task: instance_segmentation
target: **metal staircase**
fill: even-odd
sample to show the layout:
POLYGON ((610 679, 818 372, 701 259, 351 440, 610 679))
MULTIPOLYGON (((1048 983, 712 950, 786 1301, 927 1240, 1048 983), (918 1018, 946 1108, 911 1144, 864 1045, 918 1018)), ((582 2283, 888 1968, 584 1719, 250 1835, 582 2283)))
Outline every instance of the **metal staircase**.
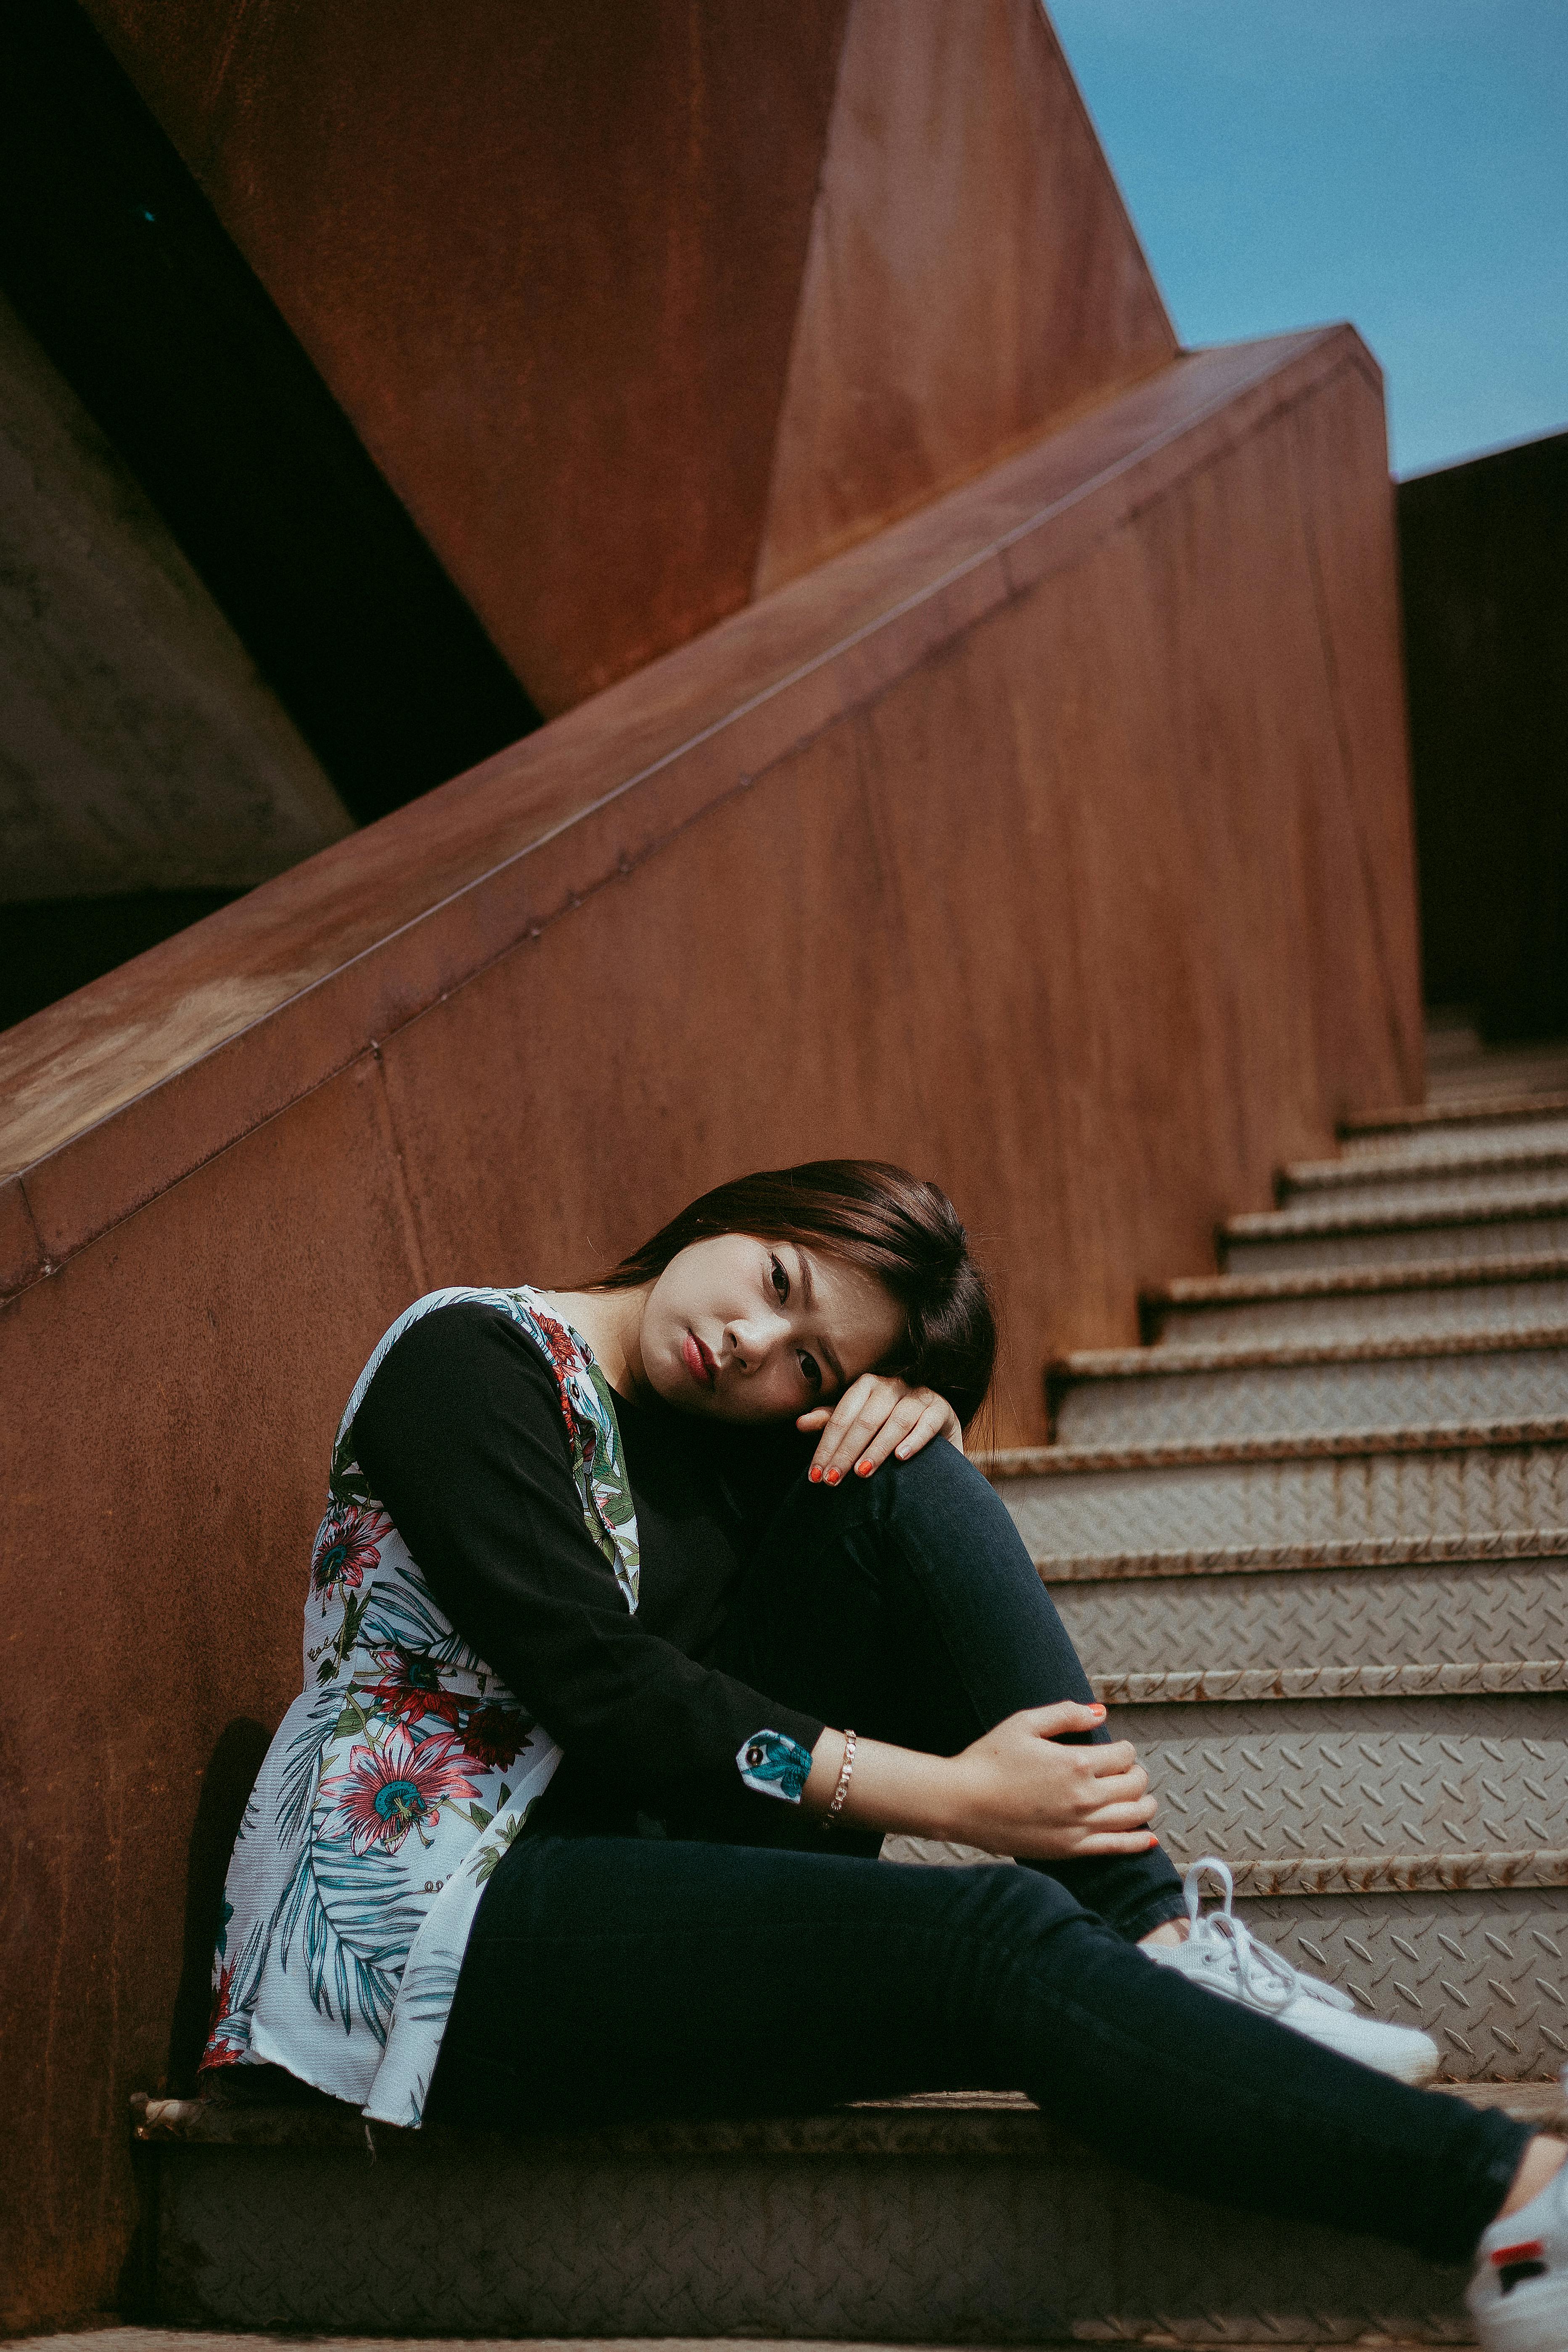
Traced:
MULTIPOLYGON (((1440 1036, 1433 1106, 1357 1126, 1336 1160, 1285 1171, 1279 1211, 1225 1226, 1218 1277, 1168 1284, 1146 1298, 1143 1349, 1070 1357, 1047 1372, 1053 1443, 989 1463, 1102 1696, 1151 1766, 1173 1854, 1224 1853, 1252 1925, 1278 1948, 1385 2016, 1423 2025, 1441 2045, 1451 2094, 1555 2121, 1568 2031, 1568 1055, 1531 1054, 1518 1095, 1500 1101, 1479 1051, 1440 1036)), ((1116 2339, 1203 2344, 1468 2341, 1461 2274, 1334 2231, 1237 2217, 1105 2167, 1017 2096, 942 2095, 796 2119, 644 2126, 520 2141, 366 2130, 350 2111, 140 2103, 149 2199, 148 2315, 192 2326, 435 2336, 805 2337, 959 2344, 1116 2339)), ((901 1839, 884 1850, 941 1862, 968 1855, 901 1839)))
MULTIPOLYGON (((1179 1862, 1215 1851, 1232 1862, 1251 1924, 1298 1963, 1341 1984, 1367 2008, 1432 2032, 1455 2083, 1542 2082, 1568 2063, 1568 1093, 1488 1098, 1488 1055, 1442 1036, 1432 1105, 1353 1127, 1338 1160, 1283 1171, 1277 1212, 1231 1219, 1220 1231, 1221 1276, 1165 1286, 1146 1298, 1143 1349, 1069 1356, 1047 1374, 1054 1444, 996 1458, 992 1469, 1118 1728, 1138 1744, 1162 1799, 1161 1835, 1179 1862)), ((1568 1058, 1534 1054, 1531 1075, 1562 1087, 1568 1058)))

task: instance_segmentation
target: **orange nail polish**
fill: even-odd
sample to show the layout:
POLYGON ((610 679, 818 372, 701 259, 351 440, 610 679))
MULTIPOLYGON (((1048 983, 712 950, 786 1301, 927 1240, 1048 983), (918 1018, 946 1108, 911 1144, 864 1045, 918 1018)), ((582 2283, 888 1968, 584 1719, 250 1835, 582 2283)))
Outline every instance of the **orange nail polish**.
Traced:
POLYGON ((827 1483, 831 1486, 836 1486, 839 1482, 841 1472, 836 1467, 827 1471, 826 1475, 827 1483))
POLYGON ((864 1477, 870 1475, 873 1465, 868 1460, 862 1459, 856 1466, 857 1475, 864 1477))
POLYGON ((819 1466, 813 1465, 808 1471, 808 1480, 813 1483, 820 1483, 824 1475, 819 1466))

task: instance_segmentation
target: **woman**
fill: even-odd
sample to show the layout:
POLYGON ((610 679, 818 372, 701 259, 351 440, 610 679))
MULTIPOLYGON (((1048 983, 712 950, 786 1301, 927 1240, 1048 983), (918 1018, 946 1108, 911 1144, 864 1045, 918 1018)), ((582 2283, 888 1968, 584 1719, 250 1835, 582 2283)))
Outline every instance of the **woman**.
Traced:
POLYGON ((1149 1826, 1155 1805, 1131 1748, 1113 1739, 1005 1511, 961 1449, 990 1382, 995 1340, 985 1286, 939 1191, 877 1162, 820 1162, 718 1187, 587 1289, 440 1292, 409 1308, 375 1349, 342 1417, 306 1606, 305 1685, 268 1752, 232 1863, 206 2069, 270 2063, 386 2121, 538 2122, 809 2106, 952 2084, 1017 2085, 1133 2170, 1237 2203, 1388 2235, 1449 2262, 1480 2252, 1472 2307, 1498 2346, 1568 2347, 1568 2230, 1559 2144, 1500 2114, 1406 2088, 1436 2061, 1426 2037, 1369 2021, 1252 1943, 1228 1913, 1182 1939, 1183 1889, 1149 1826), (931 1870, 875 1860, 887 1831, 931 1835, 1015 1855, 1026 1865, 931 1870))

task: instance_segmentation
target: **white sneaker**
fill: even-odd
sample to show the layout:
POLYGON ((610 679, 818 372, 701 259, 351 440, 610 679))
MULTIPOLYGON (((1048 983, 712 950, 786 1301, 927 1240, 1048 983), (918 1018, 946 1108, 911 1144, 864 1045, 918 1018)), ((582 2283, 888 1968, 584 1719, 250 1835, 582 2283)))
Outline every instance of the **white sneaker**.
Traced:
POLYGON ((1563 2166, 1541 2193, 1511 2215, 1494 2222, 1482 2235, 1466 2299, 1486 2352, 1568 2352, 1568 2165, 1563 2166))
POLYGON ((1417 2030, 1363 2018, 1344 1992, 1298 1969, 1258 1941, 1233 1912, 1233 1875, 1224 1862, 1207 1856, 1194 1863, 1185 1874, 1184 1891, 1191 1928, 1187 1939, 1178 1946, 1143 1945, 1147 1957, 1214 1992, 1275 2018, 1279 2022, 1368 2066, 1415 2086, 1428 2082, 1438 2068, 1440 2053, 1432 2039, 1417 2030), (1224 1882, 1223 1908, 1200 1916, 1200 1881, 1211 1871, 1224 1882))

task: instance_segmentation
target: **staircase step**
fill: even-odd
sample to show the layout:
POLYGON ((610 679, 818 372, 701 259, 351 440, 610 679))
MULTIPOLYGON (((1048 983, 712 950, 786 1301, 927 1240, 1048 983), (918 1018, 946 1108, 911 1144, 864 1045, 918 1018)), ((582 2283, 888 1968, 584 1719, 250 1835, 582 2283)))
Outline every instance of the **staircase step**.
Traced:
POLYGON ((1119 1561, 1054 1562, 1047 1581, 1064 1624, 1101 1696, 1122 1677, 1233 1675, 1474 1674, 1484 1661, 1552 1662, 1568 1658, 1568 1529, 1492 1538, 1485 1546, 1454 1540, 1237 1549, 1205 1554, 1172 1550, 1119 1561))
POLYGON ((1568 1249, 1568 1186, 1541 1183, 1500 1203, 1479 1202, 1451 1194, 1409 1209, 1319 1208, 1245 1213, 1225 1221, 1217 1236, 1221 1268, 1227 1273, 1262 1273, 1445 1262, 1473 1263, 1568 1249))
MULTIPOLYGON (((1179 2192, 1147 2188, 1089 2153, 1020 2098, 961 2095, 764 2121, 673 2123, 510 2140, 374 2130, 375 2162, 352 2111, 246 2111, 226 2120, 197 2103, 155 2102, 143 2112, 192 2119, 143 2126, 154 2182, 159 2317, 179 2326, 504 2337, 752 2337, 963 2344, 1129 2337, 1215 2345, 1466 2340, 1462 2273, 1331 2231, 1237 2216, 1179 2192)), ((1557 2094, 1547 2085, 1481 2094, 1537 2122, 1556 2117, 1557 2094)))
POLYGON ((1285 1864, 1316 1890, 1325 1869, 1351 1873, 1354 1884, 1395 1869, 1397 1885, 1453 1885, 1452 1856, 1471 1857, 1470 1884, 1568 1885, 1568 1710, 1554 1693, 1210 1700, 1119 1706, 1113 1728, 1135 1745, 1161 1799, 1159 1834, 1179 1864, 1218 1853, 1233 1865, 1267 1864, 1277 1874, 1261 1891, 1276 1891, 1285 1864), (1510 1856, 1506 1869, 1488 1857, 1510 1856))
POLYGON ((1489 1262, 1431 1262, 1415 1265, 1286 1274, 1183 1277, 1145 1291, 1140 1304, 1145 1336, 1158 1346, 1354 1342, 1405 1337, 1432 1339, 1507 1329, 1546 1333, 1568 1324, 1568 1253, 1544 1253, 1489 1262))
POLYGON ((1459 1538, 1568 1527, 1568 1420, 1442 1432, 1401 1432, 1121 1449, 1033 1448, 993 1454, 983 1460, 1047 1582, 1132 1555, 1447 1537, 1459 1538))
POLYGON ((1481 1201, 1500 1205, 1545 1186, 1568 1190, 1568 1140, 1560 1143, 1531 1143, 1432 1152, 1418 1160, 1393 1153, 1364 1152, 1331 1160, 1293 1163, 1280 1171, 1275 1186, 1279 1207, 1294 1210, 1341 1207, 1364 1213, 1388 1209, 1424 1207, 1435 1202, 1481 1201))
POLYGON ((1544 1334, 1484 1333, 1445 1343, 1405 1340, 1293 1347, 1185 1349, 1175 1347, 1077 1353, 1047 1368, 1047 1392, 1053 1440, 1074 1446, 1133 1444, 1270 1434, 1463 1425, 1548 1417, 1568 1406, 1568 1328, 1544 1334))
POLYGON ((1441 1156, 1470 1147, 1484 1150, 1516 1142, 1523 1146, 1558 1144, 1568 1136, 1568 1093, 1491 1095, 1462 1104, 1431 1104, 1387 1111, 1375 1117, 1347 1122, 1341 1129, 1341 1141, 1347 1156, 1368 1152, 1419 1158, 1432 1152, 1441 1156))

